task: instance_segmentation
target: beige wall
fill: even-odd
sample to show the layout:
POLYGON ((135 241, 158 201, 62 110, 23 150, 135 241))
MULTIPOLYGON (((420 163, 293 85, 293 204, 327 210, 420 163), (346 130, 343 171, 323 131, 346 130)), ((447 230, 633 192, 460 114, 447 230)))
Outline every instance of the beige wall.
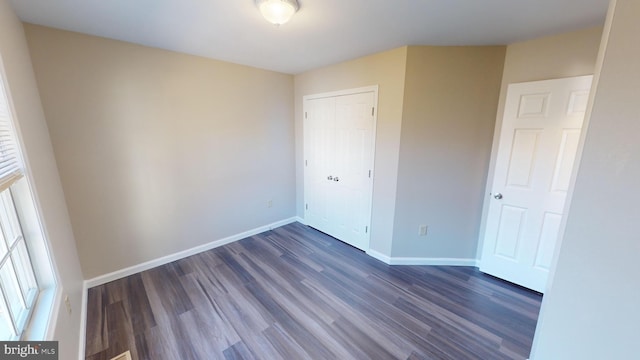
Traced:
MULTIPOLYGON (((603 27, 596 27, 568 33, 545 37, 524 42, 510 44, 507 48, 495 129, 493 140, 491 159, 488 171, 487 184, 484 194, 484 200, 488 199, 493 179, 493 171, 503 114, 507 88, 510 83, 552 79, 593 74, 597 57, 603 27)), ((483 243, 482 238, 485 230, 484 226, 489 202, 485 201, 483 208, 482 225, 479 233, 478 254, 480 254, 483 243)))
POLYGON ((584 145, 562 242, 551 287, 544 297, 531 358, 536 360, 557 359, 627 359, 638 358, 638 337, 640 333, 640 279, 638 275, 638 257, 640 253, 640 239, 638 228, 640 193, 637 188, 640 183, 640 103, 637 98, 640 91, 640 49, 637 38, 640 33, 640 3, 636 0, 619 0, 612 2, 603 41, 602 57, 596 75, 595 96, 591 102, 592 109, 587 118, 586 136, 583 141, 584 145))
POLYGON ((7 86, 15 106, 17 126, 23 143, 24 154, 32 175, 32 186, 38 202, 40 215, 50 246, 62 293, 68 293, 73 311, 68 315, 64 304, 60 303, 54 332, 52 338, 59 341, 60 359, 72 359, 77 357, 80 331, 80 314, 83 276, 81 271, 65 200, 41 103, 22 24, 16 16, 7 0, 0 0, 0 50, 7 78, 7 86))
POLYGON ((174 253, 295 216, 294 126, 293 117, 293 76, 95 37, 25 24, 28 42, 67 201, 85 278, 91 278, 174 253), (266 207, 271 199, 274 206, 266 207))
POLYGON ((542 80, 593 74, 602 32, 602 26, 572 32, 550 36, 518 43, 510 44, 507 48, 503 78, 503 85, 505 89, 509 83, 542 80))
POLYGON ((505 52, 505 46, 487 47, 443 47, 411 46, 408 50, 397 194, 392 257, 402 257, 475 259, 486 172, 489 160, 505 52), (419 224, 429 225, 427 238, 418 236, 419 224))
POLYGON ((402 110, 407 47, 392 50, 300 74, 295 76, 296 159, 296 176, 297 216, 304 217, 303 203, 304 199, 303 178, 303 136, 302 97, 307 95, 374 85, 379 85, 377 128, 375 155, 375 170, 371 235, 370 248, 386 255, 390 255, 393 230, 393 220, 395 212, 395 203, 402 110))

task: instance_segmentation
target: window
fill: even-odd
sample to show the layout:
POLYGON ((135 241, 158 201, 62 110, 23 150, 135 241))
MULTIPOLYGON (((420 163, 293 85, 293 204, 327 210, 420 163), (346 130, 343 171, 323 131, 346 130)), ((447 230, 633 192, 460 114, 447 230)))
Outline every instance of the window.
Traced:
POLYGON ((26 177, 17 137, 15 132, 9 98, 4 81, 4 73, 2 70, 0 78, 0 340, 17 340, 22 338, 38 301, 41 290, 38 280, 38 272, 32 261, 30 253, 34 246, 25 239, 25 233, 32 233, 33 224, 27 223, 35 217, 27 215, 35 212, 34 202, 28 190, 29 186, 26 177))
POLYGON ((2 230, 0 234, 0 289, 2 293, 0 300, 0 339, 15 339, 19 337, 26 324, 38 293, 38 286, 17 215, 10 188, 0 192, 0 226, 2 230))

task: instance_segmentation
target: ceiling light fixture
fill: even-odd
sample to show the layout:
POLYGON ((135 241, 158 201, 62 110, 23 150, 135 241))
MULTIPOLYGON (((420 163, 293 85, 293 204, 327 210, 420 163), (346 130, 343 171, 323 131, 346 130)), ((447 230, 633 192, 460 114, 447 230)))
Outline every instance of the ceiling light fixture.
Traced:
POLYGON ((256 0, 256 4, 265 19, 275 25, 280 25, 288 22, 299 8, 297 0, 256 0))

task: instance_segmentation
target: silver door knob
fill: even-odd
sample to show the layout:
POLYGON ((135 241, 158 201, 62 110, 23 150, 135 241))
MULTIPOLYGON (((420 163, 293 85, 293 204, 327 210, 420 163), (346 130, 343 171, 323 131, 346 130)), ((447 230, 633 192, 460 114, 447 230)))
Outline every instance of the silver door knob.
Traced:
POLYGON ((339 177, 335 177, 333 181, 338 182, 339 181, 339 177))
POLYGON ((331 175, 327 177, 327 180, 331 181, 332 179, 333 181, 333 177, 331 175))
POLYGON ((496 193, 494 196, 495 199, 500 200, 504 197, 503 196, 501 193, 496 193))

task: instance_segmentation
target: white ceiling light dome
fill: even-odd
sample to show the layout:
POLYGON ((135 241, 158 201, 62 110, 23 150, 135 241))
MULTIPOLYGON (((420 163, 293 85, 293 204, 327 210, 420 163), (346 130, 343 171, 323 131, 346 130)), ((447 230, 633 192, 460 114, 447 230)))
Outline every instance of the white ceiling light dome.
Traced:
POLYGON ((256 4, 265 19, 275 25, 281 25, 289 21, 299 8, 297 0, 256 0, 256 4))

